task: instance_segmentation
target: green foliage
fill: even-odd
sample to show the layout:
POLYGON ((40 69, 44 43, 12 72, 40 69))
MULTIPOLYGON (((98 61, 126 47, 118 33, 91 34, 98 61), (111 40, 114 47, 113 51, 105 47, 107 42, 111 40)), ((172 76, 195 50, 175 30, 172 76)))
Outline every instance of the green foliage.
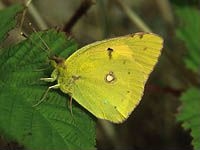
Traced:
MULTIPOLYGON (((200 35, 200 11, 192 7, 186 7, 176 7, 176 13, 179 19, 180 19, 181 25, 176 31, 177 35, 177 37, 183 41, 187 48, 187 54, 184 60, 186 67, 191 70, 197 74, 199 73, 200 65, 200 47, 199 43, 200 35)), ((183 126, 186 130, 191 129, 191 135, 193 138, 192 144, 195 150, 199 150, 200 148, 200 134, 199 136, 200 130, 200 113, 199 109, 200 103, 200 89, 192 87, 186 90, 186 92, 182 94, 181 99, 182 104, 181 109, 178 115, 177 116, 177 120, 183 122, 183 126)))
POLYGON ((19 14, 20 10, 21 12, 23 7, 20 5, 14 5, 6 9, 0 11, 0 22, 1 20, 0 27, 0 45, 1 43, 5 37, 7 32, 11 30, 11 29, 15 27, 16 23, 16 20, 14 18, 18 12, 19 14))
POLYGON ((187 90, 181 97, 182 104, 181 109, 179 113, 179 115, 177 115, 177 120, 183 122, 183 127, 186 129, 191 129, 191 135, 193 138, 192 145, 193 145, 195 150, 199 150, 200 148, 200 116, 199 118, 200 114, 199 108, 200 104, 200 89, 196 88, 191 88, 187 90))
POLYGON ((198 72, 200 68, 200 46, 199 42, 200 36, 200 11, 192 7, 177 7, 176 9, 176 13, 180 20, 181 24, 181 25, 176 31, 178 39, 179 38, 185 42, 183 43, 187 46, 188 52, 187 56, 184 61, 185 61, 186 67, 194 71, 194 72, 198 72))
MULTIPOLYGON (((69 97, 58 90, 53 90, 49 92, 44 102, 36 107, 31 107, 40 100, 47 88, 56 83, 47 83, 39 80, 41 77, 50 77, 53 68, 50 66, 48 56, 53 55, 61 56, 66 58, 76 50, 77 46, 72 40, 66 39, 65 34, 52 30, 43 32, 35 33, 28 39, 18 44, 8 48, 4 49, 0 57, 0 126, 0 133, 9 140, 15 140, 26 148, 34 150, 37 149, 49 149, 54 150, 63 149, 93 149, 95 145, 95 124, 89 113, 81 108, 74 100, 73 102, 72 109, 73 115, 68 107, 69 97), (49 47, 49 50, 45 47, 38 35, 39 34, 49 47)), ((10 16, 6 19, 10 20, 10 16)), ((1 30, 7 30, 3 28, 1 30)))

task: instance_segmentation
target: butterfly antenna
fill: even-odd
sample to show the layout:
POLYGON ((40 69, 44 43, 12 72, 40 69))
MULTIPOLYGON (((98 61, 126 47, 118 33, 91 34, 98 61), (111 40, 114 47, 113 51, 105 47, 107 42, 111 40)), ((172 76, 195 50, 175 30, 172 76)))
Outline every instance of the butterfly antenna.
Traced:
MULTIPOLYGON (((37 45, 32 39, 28 37, 25 33, 21 32, 21 35, 27 39, 30 39, 33 44, 36 45, 37 45)), ((34 71, 38 72, 46 70, 51 66, 49 66, 45 68, 41 68, 34 70, 34 71)), ((46 49, 41 46, 39 47, 46 52, 46 49)), ((49 56, 48 55, 48 57, 49 57, 49 56)))
POLYGON ((44 40, 38 33, 34 27, 33 27, 31 23, 29 23, 30 28, 32 29, 35 34, 37 34, 37 35, 47 49, 48 50, 50 50, 49 46, 47 44, 44 40))
MULTIPOLYGON (((25 8, 22 14, 21 22, 20 23, 20 28, 19 26, 21 33, 20 34, 26 38, 28 39, 28 37, 23 31, 22 33, 22 27, 24 22, 28 7, 32 1, 33 0, 28 0, 25 4, 25 8)), ((37 33, 35 28, 33 27, 31 23, 29 23, 30 28, 34 31, 32 32, 35 32, 40 39, 44 45, 49 51, 50 48, 49 47, 39 34, 37 33)), ((35 45, 39 45, 35 42, 30 38, 29 38, 33 44, 34 43, 35 45)), ((40 47, 41 49, 45 51, 48 51, 46 49, 41 46, 40 47)))
MULTIPOLYGON (((31 42, 35 45, 39 45, 30 38, 23 32, 19 33, 24 37, 31 40, 31 42)), ((39 47, 46 52, 47 50, 41 46, 39 47)))

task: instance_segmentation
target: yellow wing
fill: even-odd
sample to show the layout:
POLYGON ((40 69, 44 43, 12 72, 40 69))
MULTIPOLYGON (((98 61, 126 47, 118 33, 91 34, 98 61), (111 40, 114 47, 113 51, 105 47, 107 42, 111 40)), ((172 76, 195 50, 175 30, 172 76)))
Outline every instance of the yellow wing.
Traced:
POLYGON ((117 123, 124 121, 138 104, 143 94, 145 84, 149 75, 156 63, 161 52, 163 44, 163 39, 155 34, 149 33, 137 33, 130 35, 111 39, 97 42, 86 46, 80 49, 69 57, 65 62, 66 69, 60 73, 58 80, 61 90, 66 93, 71 93, 72 97, 81 105, 84 107, 94 115, 99 118, 108 120, 117 123))

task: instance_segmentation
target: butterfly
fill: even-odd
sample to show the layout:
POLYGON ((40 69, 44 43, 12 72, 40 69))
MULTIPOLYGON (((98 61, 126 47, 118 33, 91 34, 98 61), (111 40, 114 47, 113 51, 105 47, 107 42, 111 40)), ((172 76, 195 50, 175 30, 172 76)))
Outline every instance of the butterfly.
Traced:
POLYGON ((42 80, 49 82, 57 81, 57 84, 48 88, 50 89, 58 88, 63 92, 69 95, 88 111, 98 118, 108 120, 115 123, 120 123, 125 121, 141 100, 146 82, 149 76, 157 62, 163 46, 163 39, 157 34, 140 32, 137 33, 101 41, 98 41, 83 47, 78 50, 65 60, 66 59, 54 58, 52 59, 54 68, 50 78, 42 78, 42 80))

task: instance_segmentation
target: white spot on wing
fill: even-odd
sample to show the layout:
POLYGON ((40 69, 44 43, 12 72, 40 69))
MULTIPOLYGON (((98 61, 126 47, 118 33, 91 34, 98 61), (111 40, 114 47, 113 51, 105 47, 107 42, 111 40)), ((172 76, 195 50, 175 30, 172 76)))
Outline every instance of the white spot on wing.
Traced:
POLYGON ((107 75, 106 73, 105 80, 106 82, 110 83, 116 80, 116 79, 113 72, 111 70, 107 75))

